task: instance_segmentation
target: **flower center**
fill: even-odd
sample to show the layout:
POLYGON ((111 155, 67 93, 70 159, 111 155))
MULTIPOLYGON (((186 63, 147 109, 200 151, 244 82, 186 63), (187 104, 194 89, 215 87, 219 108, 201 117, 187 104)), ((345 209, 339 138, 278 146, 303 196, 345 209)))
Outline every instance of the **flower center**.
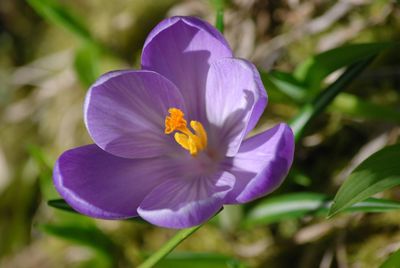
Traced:
POLYGON ((180 109, 176 108, 171 108, 168 110, 169 114, 165 119, 165 134, 170 134, 175 131, 174 137, 176 142, 185 149, 189 151, 192 156, 196 156, 200 152, 204 150, 207 146, 207 134, 203 126, 200 122, 196 121, 190 121, 190 125, 194 132, 194 133, 188 128, 187 123, 184 117, 184 113, 180 109))

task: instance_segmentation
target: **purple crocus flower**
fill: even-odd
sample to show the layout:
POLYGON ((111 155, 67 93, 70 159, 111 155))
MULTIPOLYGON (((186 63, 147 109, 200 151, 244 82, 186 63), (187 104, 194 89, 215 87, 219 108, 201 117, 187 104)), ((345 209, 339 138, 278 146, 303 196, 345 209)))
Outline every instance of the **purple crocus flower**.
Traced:
POLYGON ((91 87, 86 97, 84 108, 84 117, 86 126, 95 143, 66 151, 59 157, 54 170, 54 184, 61 195, 75 210, 92 217, 107 219, 121 219, 139 216, 155 225, 172 228, 185 228, 203 223, 221 209, 224 204, 245 203, 268 194, 280 185, 292 164, 294 149, 294 141, 291 129, 285 124, 280 124, 255 136, 245 139, 249 132, 253 129, 266 107, 267 96, 256 68, 248 61, 233 57, 232 51, 223 36, 208 23, 194 17, 173 17, 163 21, 154 28, 145 42, 142 54, 142 69, 115 71, 102 75, 91 87))

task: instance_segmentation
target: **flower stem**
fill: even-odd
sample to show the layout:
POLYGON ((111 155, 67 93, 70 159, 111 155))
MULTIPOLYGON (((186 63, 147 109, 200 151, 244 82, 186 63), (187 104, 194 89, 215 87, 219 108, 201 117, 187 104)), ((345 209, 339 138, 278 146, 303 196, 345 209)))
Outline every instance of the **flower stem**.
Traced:
POLYGON ((303 106, 298 115, 290 121, 290 125, 294 133, 295 138, 296 142, 299 140, 305 128, 308 124, 315 116, 319 114, 333 101, 335 97, 351 83, 372 61, 374 58, 373 56, 349 66, 346 70, 335 82, 330 85, 323 91, 311 102, 303 106))
POLYGON ((174 237, 173 237, 167 242, 157 251, 153 254, 140 265, 139 264, 138 268, 148 268, 152 267, 156 264, 167 255, 175 248, 184 240, 201 227, 203 225, 200 225, 186 229, 181 230, 176 233, 174 237))

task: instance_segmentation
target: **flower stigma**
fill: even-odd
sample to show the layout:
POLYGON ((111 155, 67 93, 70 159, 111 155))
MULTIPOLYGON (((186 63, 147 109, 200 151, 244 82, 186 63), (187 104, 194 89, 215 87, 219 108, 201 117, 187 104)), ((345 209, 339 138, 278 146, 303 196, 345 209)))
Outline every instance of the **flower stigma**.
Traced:
POLYGON ((184 117, 184 113, 180 109, 176 108, 168 108, 169 116, 168 114, 165 119, 165 134, 170 134, 175 131, 174 137, 176 142, 182 147, 188 151, 192 156, 196 156, 200 152, 204 150, 207 146, 207 134, 203 126, 200 122, 194 120, 190 121, 190 127, 194 130, 194 134, 188 127, 187 122, 184 117))

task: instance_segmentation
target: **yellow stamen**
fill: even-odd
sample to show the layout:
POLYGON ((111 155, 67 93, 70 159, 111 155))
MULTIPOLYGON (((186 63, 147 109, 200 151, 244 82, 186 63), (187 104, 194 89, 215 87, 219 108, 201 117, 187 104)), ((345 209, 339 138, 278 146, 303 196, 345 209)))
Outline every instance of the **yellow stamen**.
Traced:
POLYGON ((168 110, 169 114, 165 119, 165 134, 170 134, 175 131, 174 137, 176 142, 185 149, 189 151, 192 156, 196 156, 196 155, 207 147, 207 134, 203 126, 200 122, 196 121, 191 121, 190 124, 191 128, 194 130, 194 134, 187 126, 187 122, 184 117, 184 113, 180 109, 176 108, 171 108, 168 110))
POLYGON ((176 130, 178 130, 186 128, 187 123, 185 119, 184 118, 184 114, 180 109, 174 108, 170 108, 168 111, 170 115, 165 118, 165 134, 169 134, 176 130))
POLYGON ((199 142, 200 142, 202 146, 201 149, 203 149, 207 147, 207 134, 203 126, 200 122, 196 121, 191 121, 190 124, 191 128, 195 131, 196 136, 199 137, 199 142))

